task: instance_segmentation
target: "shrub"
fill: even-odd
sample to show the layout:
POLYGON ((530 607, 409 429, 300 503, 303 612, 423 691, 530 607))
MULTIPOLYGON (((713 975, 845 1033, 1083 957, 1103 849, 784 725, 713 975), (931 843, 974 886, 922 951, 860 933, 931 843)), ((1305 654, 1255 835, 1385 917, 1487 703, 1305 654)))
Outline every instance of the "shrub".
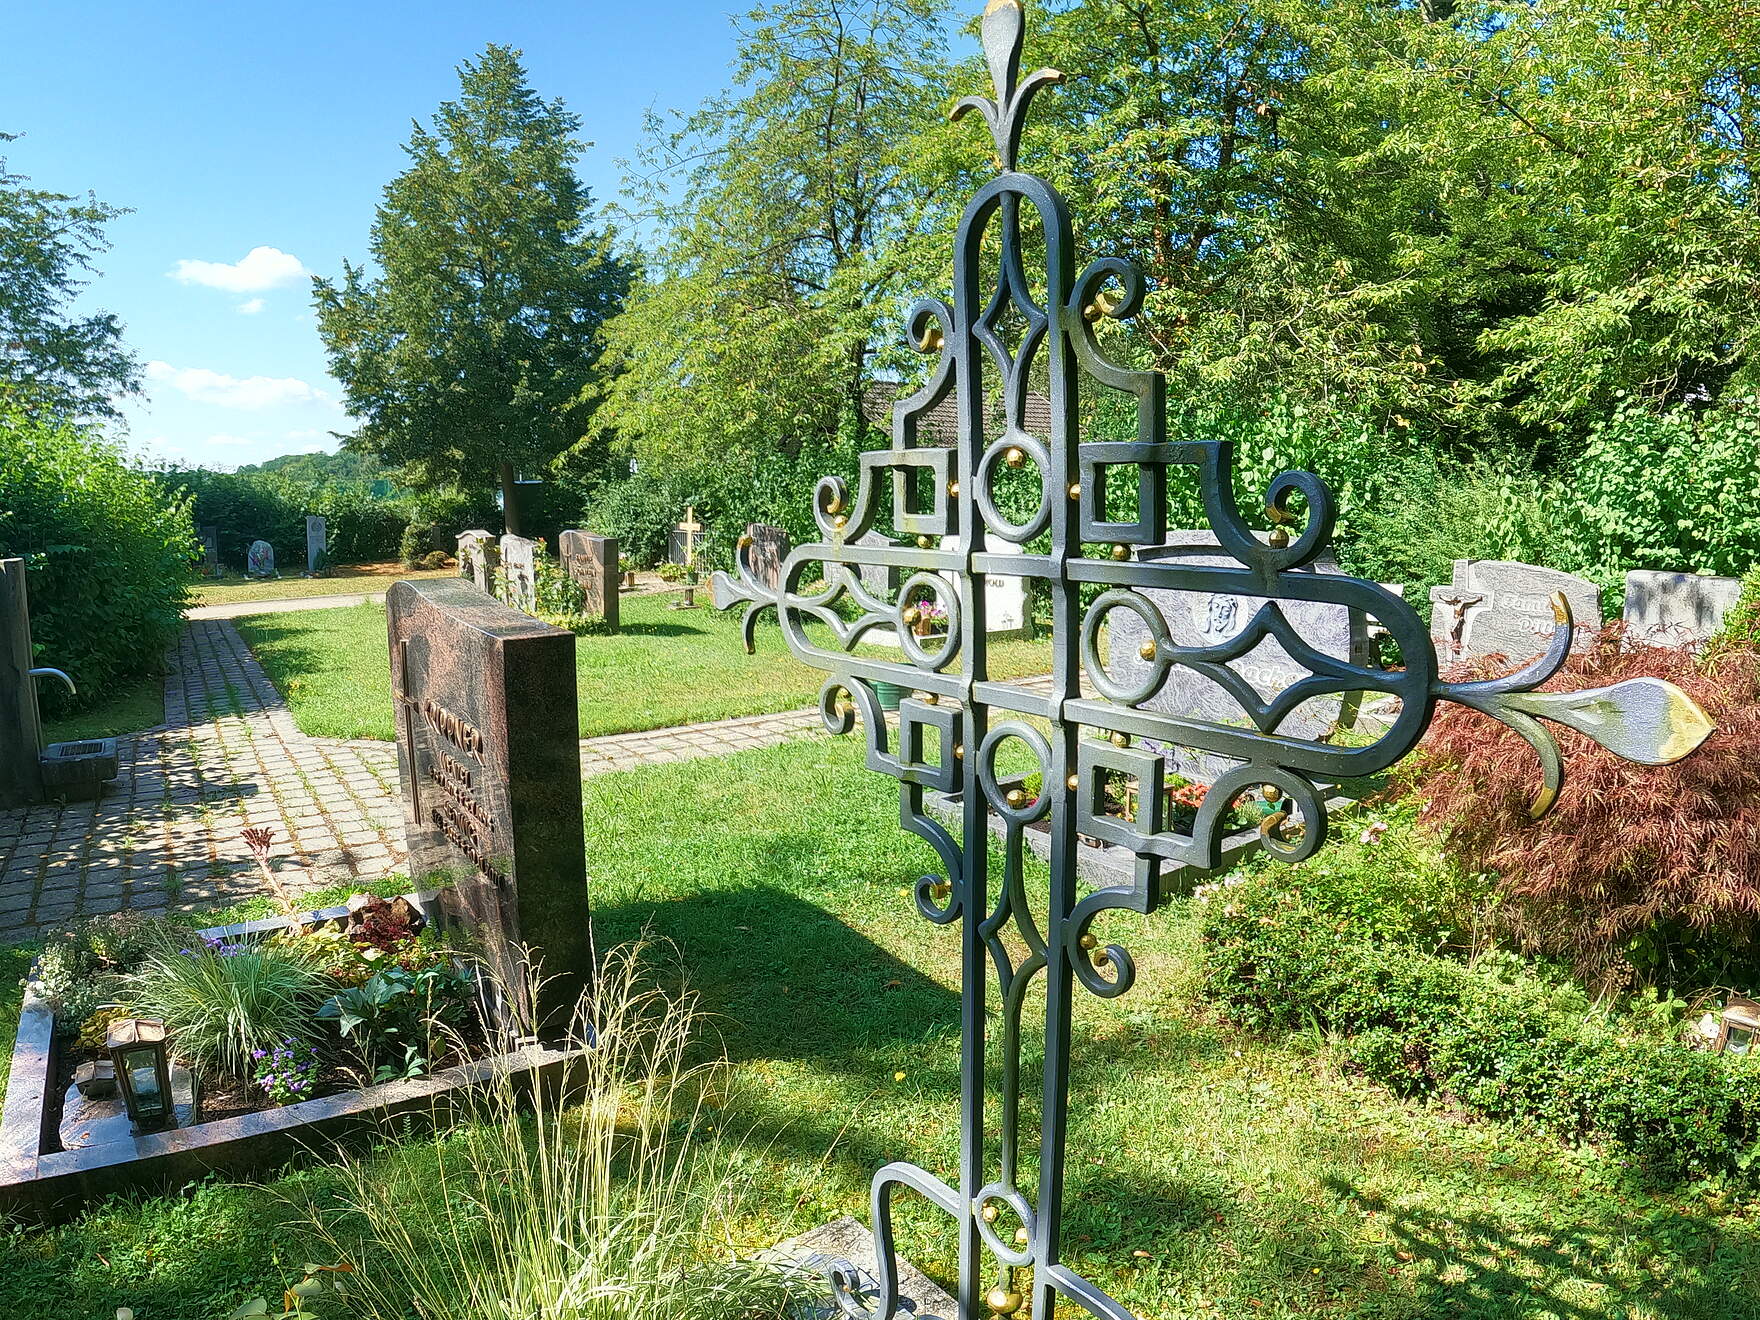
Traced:
POLYGON ((450 557, 443 550, 433 550, 420 559, 420 565, 423 569, 434 570, 445 568, 450 562, 450 557))
MULTIPOLYGON (((1718 726, 1696 753, 1669 767, 1636 766, 1560 726, 1553 726, 1567 759, 1568 787, 1550 814, 1538 823, 1527 818, 1539 774, 1533 751, 1514 731, 1482 714, 1448 703, 1440 707, 1410 777, 1467 867, 1497 872, 1507 926, 1527 949, 1571 958, 1585 974, 1617 978, 1629 962, 1647 971, 1676 974, 1682 934, 1711 935, 1739 945, 1749 941, 1760 913, 1760 757, 1760 652, 1732 648, 1702 666, 1685 649, 1635 644, 1616 625, 1571 659, 1547 688, 1570 692, 1648 675, 1674 682, 1698 700, 1718 726)), ((1487 662, 1462 669, 1463 676, 1483 676, 1501 666, 1487 662)))
POLYGON ((254 1050, 271 1048, 283 1038, 300 1033, 330 989, 322 967, 307 951, 292 943, 251 945, 210 943, 191 932, 191 946, 162 949, 152 955, 124 983, 124 998, 139 1012, 163 1020, 175 1052, 193 1065, 247 1080, 251 1076, 254 1050))
POLYGON ((275 549, 278 567, 284 572, 303 570, 306 560, 305 516, 312 513, 326 518, 330 562, 339 563, 385 560, 400 553, 411 515, 409 502, 378 496, 370 483, 296 480, 273 472, 230 473, 201 469, 172 469, 155 474, 163 489, 186 494, 193 502, 192 515, 195 525, 216 527, 221 562, 242 569, 251 542, 266 539, 275 549))
POLYGON ((38 685, 45 713, 52 715, 97 704, 134 678, 156 670, 178 631, 196 546, 186 502, 163 493, 149 477, 129 466, 117 451, 90 433, 27 419, 0 410, 0 557, 22 557, 26 564, 34 640, 41 663, 66 670, 78 685, 79 695, 71 698, 59 684, 38 685))
POLYGON ((1747 1177, 1760 1170, 1760 1060, 1712 1055, 1637 1029, 1631 1021, 1589 1011, 1581 990, 1521 974, 1508 978, 1400 944, 1365 942, 1341 921, 1267 880, 1211 888, 1203 893, 1201 969, 1206 993, 1247 1026, 1313 1027, 1349 1037, 1348 1056, 1358 1068, 1403 1095, 1445 1097, 1493 1117, 1519 1119, 1568 1141, 1603 1141, 1658 1181, 1720 1175, 1747 1177))
POLYGON ((431 521, 412 519, 405 527, 399 542, 398 557, 405 566, 411 568, 417 567, 432 553, 440 553, 434 548, 435 526, 431 521))

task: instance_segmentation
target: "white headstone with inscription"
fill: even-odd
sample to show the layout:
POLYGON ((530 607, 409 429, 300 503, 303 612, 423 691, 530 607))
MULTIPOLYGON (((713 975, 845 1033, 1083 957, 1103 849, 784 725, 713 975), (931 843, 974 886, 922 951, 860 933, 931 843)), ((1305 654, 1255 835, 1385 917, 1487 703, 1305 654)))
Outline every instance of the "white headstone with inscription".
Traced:
POLYGON ((1513 561, 1456 560, 1450 585, 1432 588, 1432 637, 1442 664, 1499 653, 1513 662, 1527 662, 1546 648, 1556 626, 1551 599, 1554 592, 1562 593, 1569 603, 1575 627, 1574 647, 1582 648, 1602 627, 1598 589, 1590 581, 1555 570, 1513 561))

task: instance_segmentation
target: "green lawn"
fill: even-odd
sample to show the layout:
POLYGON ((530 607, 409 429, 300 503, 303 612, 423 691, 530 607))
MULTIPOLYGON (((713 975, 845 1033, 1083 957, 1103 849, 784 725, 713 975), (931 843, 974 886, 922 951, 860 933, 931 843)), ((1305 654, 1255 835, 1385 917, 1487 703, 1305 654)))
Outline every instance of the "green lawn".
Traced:
MULTIPOLYGON (((671 594, 626 597, 622 606, 622 631, 614 636, 586 635, 576 643, 581 737, 590 737, 775 712, 811 705, 817 698, 824 676, 789 656, 778 629, 767 620, 759 626, 756 656, 746 656, 740 636, 738 611, 723 616, 709 609, 685 612, 670 609, 671 594)), ((249 616, 236 622, 283 697, 302 731, 313 736, 394 740, 395 730, 390 692, 383 607, 371 603, 346 609, 249 616)), ((1043 642, 1010 641, 992 647, 992 672, 999 677, 1017 677, 1049 669, 1049 649, 1043 642)))
MULTIPOLYGON (((1400 1100, 1347 1074, 1329 1042, 1309 1035, 1254 1037, 1231 1029, 1194 995, 1195 920, 1181 904, 1148 919, 1115 914, 1103 932, 1137 955, 1139 984, 1120 1001, 1078 1000, 1067 1224, 1072 1263, 1150 1320, 1332 1316, 1372 1320, 1753 1320, 1760 1288, 1760 1204, 1716 1189, 1662 1193, 1630 1184, 1615 1163, 1506 1126, 1400 1100)), ((737 1208, 736 1245, 753 1250, 843 1213, 865 1217, 868 1173, 889 1159, 908 1159, 951 1178, 957 1153, 957 934, 917 917, 908 888, 933 862, 927 846, 898 830, 896 788, 861 768, 857 741, 835 739, 596 777, 586 784, 589 859, 599 946, 646 937, 664 941, 712 1013, 713 1044, 732 1060, 734 1086, 703 1141, 740 1142, 764 1193, 737 1208)), ((288 1222, 291 1204, 331 1195, 330 1175, 308 1162, 261 1187, 199 1183, 177 1198, 109 1203, 64 1228, 13 1231, 0 1281, 0 1313, 106 1317, 117 1304, 180 1320, 224 1316, 241 1297, 282 1287, 312 1248, 288 1222)), ((946 1279, 954 1246, 950 1223, 906 1197, 899 1201, 900 1250, 946 1279)), ((417 1140, 380 1159, 431 1160, 436 1144, 417 1140)))
POLYGON ((164 723, 163 677, 156 674, 142 679, 91 710, 81 713, 43 721, 43 731, 45 742, 76 741, 86 739, 112 737, 135 733, 164 723))
POLYGON ((191 589, 191 604, 197 606, 383 592, 396 580, 455 576, 457 569, 411 570, 394 561, 382 563, 335 566, 327 576, 316 578, 294 576, 265 580, 231 576, 195 583, 191 589))

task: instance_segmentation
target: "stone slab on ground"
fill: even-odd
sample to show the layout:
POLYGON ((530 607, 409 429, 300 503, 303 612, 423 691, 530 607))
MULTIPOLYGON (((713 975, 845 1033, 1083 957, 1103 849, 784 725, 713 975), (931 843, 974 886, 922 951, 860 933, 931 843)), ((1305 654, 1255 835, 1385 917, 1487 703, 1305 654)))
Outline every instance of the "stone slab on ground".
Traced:
POLYGON ((1631 638, 1661 645, 1699 646, 1714 637, 1723 625, 1724 617, 1741 596, 1742 584, 1740 578, 1653 571, 1632 571, 1626 575, 1623 621, 1631 638))
MULTIPOLYGON (((877 1255, 872 1232, 852 1217, 845 1216, 785 1241, 765 1253, 765 1259, 821 1277, 832 1264, 844 1261, 858 1269, 865 1292, 872 1296, 877 1293, 877 1255)), ((956 1301, 905 1258, 896 1256, 901 1301, 896 1315, 917 1320, 956 1320, 959 1311, 956 1301)), ((805 1311, 799 1320, 834 1320, 842 1314, 831 1297, 828 1284, 826 1299, 821 1306, 805 1311)))

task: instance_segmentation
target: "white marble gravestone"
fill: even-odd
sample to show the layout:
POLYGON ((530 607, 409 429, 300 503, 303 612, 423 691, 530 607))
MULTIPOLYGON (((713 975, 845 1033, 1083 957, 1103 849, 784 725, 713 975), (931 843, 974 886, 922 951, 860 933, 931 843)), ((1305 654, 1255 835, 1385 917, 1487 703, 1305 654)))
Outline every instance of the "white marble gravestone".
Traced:
POLYGON ((457 539, 457 560, 459 576, 471 579, 479 589, 493 595, 496 587, 496 572, 500 562, 500 551, 495 539, 488 530, 474 529, 460 533, 457 539))
MULTIPOLYGON (((1027 601, 1025 579, 1018 576, 986 574, 985 579, 986 632, 990 635, 1021 635, 1028 628, 1027 601)), ((1004 554, 1019 553, 1023 547, 992 534, 986 538, 987 553, 1004 554)), ((943 538, 940 548, 946 551, 959 552, 963 546, 962 538, 956 535, 943 538)), ((957 589, 958 579, 954 574, 943 574, 957 589)))
MULTIPOLYGON (((1141 593, 1164 617, 1171 642, 1178 647, 1215 647, 1241 635, 1265 599, 1234 593, 1145 589, 1141 593)), ((1371 662, 1367 617, 1344 605, 1283 599, 1277 606, 1296 631, 1321 654, 1361 666, 1371 662)), ((1246 710, 1219 684, 1195 670, 1175 664, 1161 690, 1144 702, 1142 709, 1240 727, 1253 727, 1246 710)), ((1268 700, 1313 672, 1287 652, 1275 639, 1267 638, 1228 666, 1248 682, 1262 700, 1268 700)), ((1117 682, 1132 684, 1146 677, 1151 665, 1139 653, 1150 634, 1142 621, 1129 610, 1115 609, 1108 615, 1106 629, 1107 670, 1117 682)), ((1272 731, 1285 736, 1318 741, 1354 719, 1355 703, 1342 693, 1305 701, 1272 731)), ((1168 544, 1139 550, 1137 559, 1212 567, 1239 567, 1238 561, 1220 549, 1211 531, 1172 531, 1168 544)), ((1166 748, 1171 769, 1199 782, 1212 782, 1233 762, 1187 749, 1166 748)), ((1300 574, 1342 575, 1331 555, 1323 555, 1311 566, 1295 571, 1300 574)))
POLYGON ((1623 620, 1631 639, 1661 645, 1701 646, 1722 628, 1724 617, 1740 597, 1742 585, 1740 578, 1651 571, 1632 571, 1626 575, 1623 620))
POLYGON ((1555 626, 1551 595, 1562 591, 1570 605, 1575 626, 1574 647, 1586 646, 1603 625, 1596 585, 1568 573, 1513 561, 1456 560, 1450 585, 1432 588, 1432 638, 1442 665, 1498 653, 1519 664, 1535 657, 1547 647, 1555 626))
POLYGON ((506 604, 531 615, 536 609, 536 559, 538 547, 536 542, 527 538, 509 534, 502 537, 500 543, 501 564, 504 572, 506 585, 506 604))

